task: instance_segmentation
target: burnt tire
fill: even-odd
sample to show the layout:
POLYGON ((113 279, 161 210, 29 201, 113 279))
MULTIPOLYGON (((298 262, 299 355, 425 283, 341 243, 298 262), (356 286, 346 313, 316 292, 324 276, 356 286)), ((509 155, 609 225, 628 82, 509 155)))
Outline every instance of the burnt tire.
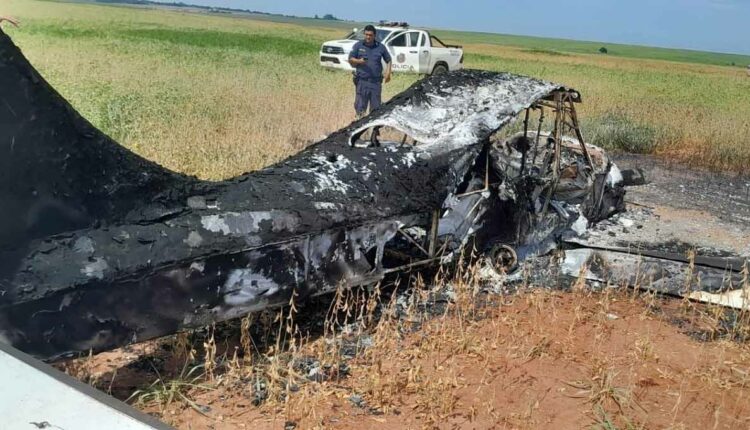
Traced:
POLYGON ((444 64, 440 63, 442 64, 436 64, 433 69, 431 74, 434 75, 442 75, 448 72, 448 67, 444 64))
POLYGON ((493 246, 489 254, 490 260, 494 270, 498 273, 508 274, 514 272, 518 267, 518 259, 516 251, 510 246, 503 244, 498 244, 493 246))

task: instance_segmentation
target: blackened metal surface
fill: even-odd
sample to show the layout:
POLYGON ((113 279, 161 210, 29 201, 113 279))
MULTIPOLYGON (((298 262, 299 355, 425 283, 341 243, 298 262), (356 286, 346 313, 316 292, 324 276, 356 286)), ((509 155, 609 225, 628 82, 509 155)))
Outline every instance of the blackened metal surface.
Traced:
POLYGON ((623 284, 646 290, 677 296, 700 299, 702 293, 709 297, 713 294, 732 292, 738 296, 738 308, 747 308, 750 301, 746 274, 726 268, 721 268, 673 259, 667 255, 663 257, 648 256, 622 251, 587 248, 565 250, 565 257, 561 264, 561 272, 568 276, 617 285, 623 284))
MULTIPOLYGON (((378 110, 356 125, 355 137, 359 131, 374 127, 390 127, 405 133, 422 145, 442 147, 441 151, 464 148, 481 141, 513 119, 532 102, 546 97, 555 90, 568 90, 558 84, 527 77, 505 73, 484 72, 476 70, 436 76, 418 83, 408 91, 394 97, 388 109, 378 110)), ((350 145, 356 143, 350 138, 350 145)))
POLYGON ((129 152, 91 126, 42 79, 5 34, 0 33, 0 161, 3 172, 0 194, 5 209, 0 220, 0 247, 4 261, 0 269, 0 339, 38 357, 53 357, 91 349, 96 351, 175 332, 179 328, 194 327, 287 302, 294 292, 303 297, 330 291, 342 283, 349 286, 372 283, 383 277, 384 244, 394 238, 399 228, 429 225, 430 216, 463 184, 483 149, 488 147, 489 136, 537 100, 562 87, 547 82, 505 73, 462 71, 418 82, 375 113, 276 165, 223 182, 205 182, 170 172, 129 152), (388 124, 422 139, 421 146, 361 148, 348 144, 354 131, 387 120, 388 124), (450 120, 451 127, 434 132, 431 127, 450 120))
POLYGON ((149 202, 155 215, 169 210, 176 195, 187 190, 195 180, 167 170, 132 153, 114 142, 84 119, 55 91, 42 78, 23 56, 7 35, 0 31, 0 209, 0 280, 7 279, 8 273, 17 270, 21 252, 31 240, 124 218, 127 213, 149 202))
POLYGON ((590 280, 630 286, 705 302, 747 310, 750 305, 750 287, 747 280, 747 269, 750 265, 750 250, 747 231, 750 226, 750 186, 750 180, 747 176, 703 171, 678 165, 646 155, 620 154, 615 157, 619 166, 626 168, 623 172, 626 181, 636 180, 628 190, 629 209, 577 237, 567 239, 564 245, 567 249, 562 271, 573 277, 584 277, 590 280))

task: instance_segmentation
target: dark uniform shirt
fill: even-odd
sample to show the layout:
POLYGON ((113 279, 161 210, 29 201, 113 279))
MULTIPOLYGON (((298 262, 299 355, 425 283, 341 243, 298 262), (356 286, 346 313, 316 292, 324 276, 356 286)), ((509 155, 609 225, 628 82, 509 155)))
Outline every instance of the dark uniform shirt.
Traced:
POLYGON ((387 63, 391 63, 391 57, 386 47, 381 43, 376 40, 374 40, 372 45, 368 46, 362 41, 357 42, 350 53, 348 58, 358 58, 368 60, 365 64, 356 67, 356 76, 361 79, 371 81, 381 81, 383 69, 382 60, 387 63))

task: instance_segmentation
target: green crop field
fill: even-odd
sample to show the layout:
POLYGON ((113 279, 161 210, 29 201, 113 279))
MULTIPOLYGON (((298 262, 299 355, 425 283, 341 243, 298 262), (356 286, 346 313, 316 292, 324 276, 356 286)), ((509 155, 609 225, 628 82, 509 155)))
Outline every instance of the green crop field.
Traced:
POLYGON ((436 30, 438 37, 454 40, 460 40, 468 44, 486 44, 501 45, 522 48, 528 52, 537 53, 562 54, 568 53, 575 54, 599 54, 599 49, 605 46, 608 56, 675 61, 714 65, 723 65, 739 67, 744 67, 750 63, 750 55, 743 55, 700 51, 681 49, 674 49, 599 42, 511 35, 487 33, 436 30))
MULTIPOLYGON (((0 13, 20 18, 21 28, 3 27, 40 71, 89 120, 129 148, 172 169, 207 178, 223 178, 262 167, 290 155, 353 120, 353 90, 349 73, 324 70, 316 62, 321 42, 342 36, 351 23, 285 18, 278 22, 266 16, 237 16, 149 8, 22 0, 6 0, 0 7, 0 13)), ((740 171, 750 163, 750 79, 742 68, 725 65, 750 61, 742 56, 608 44, 609 55, 598 54, 599 43, 437 30, 437 35, 446 41, 465 45, 467 67, 516 72, 551 80, 579 89, 583 95, 584 134, 594 143, 622 150, 656 153, 673 159, 717 169, 740 171)), ((420 77, 413 75, 398 75, 384 89, 386 99, 404 89, 420 77)))
MULTIPOLYGON (((430 29, 434 34, 441 38, 468 44, 491 44, 522 48, 527 52, 566 55, 564 53, 597 54, 603 46, 608 55, 632 58, 652 59, 740 67, 750 64, 750 55, 746 55, 679 49, 652 47, 591 41, 583 41, 564 39, 479 32, 430 29)), ((345 32, 355 28, 361 28, 368 23, 339 20, 325 20, 309 18, 235 11, 233 15, 255 20, 338 29, 345 32)), ((192 8, 186 5, 182 7, 163 6, 178 11, 188 11, 209 13, 207 9, 192 8)), ((71 2, 92 3, 118 3, 118 0, 67 0, 71 2)), ((230 13, 227 11, 211 13, 230 13)), ((52 1, 66 1, 64 0, 48 0, 52 1)), ((129 0, 123 0, 123 4, 129 0)))

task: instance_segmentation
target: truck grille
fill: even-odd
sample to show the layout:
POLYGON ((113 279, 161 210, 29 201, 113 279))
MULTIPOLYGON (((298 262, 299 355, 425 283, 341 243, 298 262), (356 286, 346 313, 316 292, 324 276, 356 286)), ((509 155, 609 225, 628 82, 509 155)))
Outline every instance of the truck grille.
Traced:
POLYGON ((332 46, 324 45, 322 49, 322 52, 328 54, 344 54, 344 52, 343 48, 335 46, 332 46))
POLYGON ((340 64, 340 62, 338 58, 337 57, 321 56, 320 59, 321 62, 331 62, 335 64, 340 64))

